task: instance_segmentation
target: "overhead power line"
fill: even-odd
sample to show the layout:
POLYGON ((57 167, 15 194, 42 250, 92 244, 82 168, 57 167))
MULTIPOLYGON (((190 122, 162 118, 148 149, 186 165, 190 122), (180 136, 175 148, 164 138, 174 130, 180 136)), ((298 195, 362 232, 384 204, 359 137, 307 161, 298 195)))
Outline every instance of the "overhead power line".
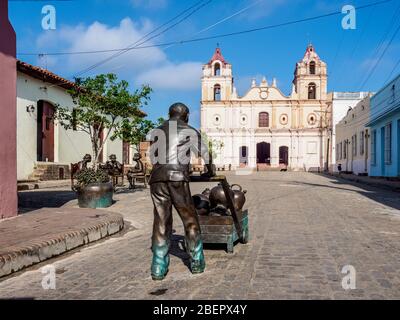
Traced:
POLYGON ((202 0, 195 3, 196 4, 183 11, 179 14, 162 25, 156 28, 127 47, 123 49, 109 57, 100 61, 85 69, 75 74, 75 78, 94 69, 110 61, 115 58, 120 56, 134 48, 146 43, 155 38, 165 33, 181 23, 186 20, 195 13, 205 6, 212 2, 214 0, 208 0, 207 2, 203 2, 206 0, 202 0), (191 11, 176 22, 157 33, 153 35, 152 35, 152 34, 156 32, 169 24, 183 15, 189 11, 191 11), (151 35, 152 36, 148 38, 151 35))
POLYGON ((379 58, 374 65, 372 69, 369 73, 367 77, 364 81, 361 86, 361 90, 364 86, 368 81, 374 72, 381 61, 383 57, 392 43, 396 36, 400 30, 400 23, 399 25, 388 43, 379 57, 379 58))
POLYGON ((384 83, 386 84, 387 83, 392 80, 392 76, 397 68, 400 64, 400 59, 399 59, 394 66, 390 73, 386 79, 384 83))
MULTIPOLYGON (((267 0, 259 0, 255 2, 226 17, 208 26, 193 34, 192 36, 197 36, 197 35, 205 32, 226 21, 231 19, 241 14, 246 11, 255 6, 261 2, 265 1, 267 0)), ((178 44, 172 44, 172 45, 165 47, 164 50, 165 50, 174 46, 178 44)))
MULTIPOLYGON (((391 30, 396 24, 397 19, 400 12, 400 3, 395 10, 394 10, 392 18, 389 23, 378 43, 375 48, 374 52, 371 57, 372 61, 376 60, 378 57, 378 55, 382 48, 388 35, 389 35, 391 30)), ((364 82, 374 67, 374 64, 371 64, 368 69, 364 77, 360 79, 359 86, 360 90, 363 86, 364 82)))
MULTIPOLYGON (((240 35, 271 29, 292 25, 305 22, 317 20, 328 17, 342 14, 341 10, 325 14, 301 19, 293 20, 281 23, 255 28, 234 32, 215 35, 213 36, 202 37, 191 39, 162 43, 150 45, 133 47, 128 49, 124 48, 113 49, 103 50, 81 51, 70 52, 36 53, 19 53, 19 55, 37 55, 41 54, 48 55, 69 55, 101 53, 110 52, 114 52, 124 50, 133 50, 150 48, 155 47, 161 47, 173 45, 177 44, 181 44, 197 42, 240 35)), ((355 7, 356 10, 360 10, 374 6, 376 6, 393 1, 394 0, 386 0, 355 7)))

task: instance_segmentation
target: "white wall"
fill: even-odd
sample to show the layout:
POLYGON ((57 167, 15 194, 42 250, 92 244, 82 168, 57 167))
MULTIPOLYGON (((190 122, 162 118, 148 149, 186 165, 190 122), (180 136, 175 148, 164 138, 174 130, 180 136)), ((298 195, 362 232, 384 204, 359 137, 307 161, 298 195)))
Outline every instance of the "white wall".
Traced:
MULTIPOLYGON (((18 71, 17 84, 17 180, 27 180, 32 173, 37 161, 37 113, 38 109, 37 104, 39 100, 44 100, 50 103, 72 108, 74 105, 70 96, 63 88, 38 80, 18 71), (27 112, 26 106, 34 106, 34 112, 27 112), (47 90, 43 89, 45 86, 47 90)), ((67 164, 81 160, 84 154, 91 153, 91 145, 89 136, 83 132, 70 130, 66 131, 62 126, 56 123, 55 126, 55 137, 54 141, 55 163, 60 163, 67 164)), ((115 153, 119 161, 122 162, 122 141, 118 139, 114 141, 108 141, 104 154, 106 159, 111 153, 115 153)))
POLYGON ((322 166, 325 158, 325 134, 322 138, 319 129, 319 114, 314 111, 319 109, 319 105, 305 104, 299 109, 295 110, 288 102, 252 102, 247 101, 239 102, 230 101, 226 103, 220 102, 212 105, 204 104, 202 108, 202 129, 211 138, 224 143, 223 149, 214 160, 217 165, 228 165, 239 166, 239 147, 248 146, 248 167, 256 168, 256 144, 260 142, 266 142, 271 144, 271 166, 279 166, 279 146, 287 146, 289 151, 289 166, 295 170, 304 170, 315 169, 322 166), (269 128, 258 128, 258 116, 260 112, 269 112, 269 128), (307 119, 312 113, 317 121, 313 124, 308 124, 307 119), (286 116, 286 123, 280 121, 282 115, 286 116), (314 150, 310 149, 310 145, 314 145, 314 150))
POLYGON ((370 106, 370 98, 366 97, 357 104, 352 110, 348 111, 346 115, 336 126, 336 140, 335 151, 338 144, 342 143, 342 158, 340 158, 340 153, 333 170, 337 173, 337 165, 340 163, 342 167, 342 171, 351 171, 355 174, 363 174, 367 173, 370 156, 370 140, 368 136, 370 133, 370 129, 365 126, 369 120, 370 106), (354 141, 352 137, 356 136, 356 153, 353 155, 353 145, 354 141), (363 145, 364 143, 364 151, 361 155, 361 135, 364 135, 363 145), (343 153, 345 141, 348 141, 346 158, 343 153))
POLYGON ((331 158, 330 169, 335 172, 337 172, 336 157, 336 126, 346 115, 350 107, 353 108, 364 98, 371 93, 367 92, 333 92, 329 94, 331 98, 332 102, 331 106, 332 118, 332 131, 331 158))

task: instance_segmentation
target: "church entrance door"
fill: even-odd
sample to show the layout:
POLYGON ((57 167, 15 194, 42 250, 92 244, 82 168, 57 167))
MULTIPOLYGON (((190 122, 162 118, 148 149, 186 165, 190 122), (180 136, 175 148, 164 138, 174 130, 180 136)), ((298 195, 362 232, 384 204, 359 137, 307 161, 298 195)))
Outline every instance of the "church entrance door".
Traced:
POLYGON ((239 158, 240 166, 247 166, 248 162, 248 147, 246 146, 241 146, 239 149, 239 158))
POLYGON ((270 143, 262 142, 257 144, 257 163, 270 164, 270 143))
POLYGON ((280 146, 279 149, 279 164, 283 164, 287 166, 288 164, 288 147, 286 146, 280 146))

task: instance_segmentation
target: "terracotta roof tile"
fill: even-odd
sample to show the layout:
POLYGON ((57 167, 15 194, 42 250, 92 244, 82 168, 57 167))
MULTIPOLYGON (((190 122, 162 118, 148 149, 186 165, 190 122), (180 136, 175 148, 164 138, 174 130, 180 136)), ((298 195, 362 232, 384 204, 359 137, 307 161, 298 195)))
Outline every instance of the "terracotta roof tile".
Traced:
POLYGON ((223 62, 221 63, 226 64, 228 63, 224 58, 222 55, 220 48, 217 47, 213 55, 213 56, 209 62, 209 64, 211 64, 215 61, 217 60, 223 62))
MULTIPOLYGON (((76 87, 77 87, 75 83, 60 76, 46 69, 38 67, 22 61, 17 60, 17 70, 35 78, 46 82, 51 83, 66 89, 70 89, 76 87)), ((148 115, 144 111, 138 110, 137 116, 141 117, 145 117, 148 115)))
POLYGON ((17 70, 28 75, 40 80, 48 82, 64 88, 69 89, 75 87, 75 83, 60 76, 46 69, 41 68, 19 60, 17 60, 17 70))

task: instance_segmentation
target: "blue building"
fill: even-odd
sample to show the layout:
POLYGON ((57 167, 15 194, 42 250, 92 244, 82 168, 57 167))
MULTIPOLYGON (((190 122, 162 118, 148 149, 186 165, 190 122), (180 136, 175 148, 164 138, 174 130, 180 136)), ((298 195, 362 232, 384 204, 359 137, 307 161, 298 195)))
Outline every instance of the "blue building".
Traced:
POLYGON ((369 175, 379 177, 400 177, 400 74, 373 96, 370 101, 370 120, 365 126, 370 128, 370 139, 371 143, 370 147, 370 166, 369 175))

